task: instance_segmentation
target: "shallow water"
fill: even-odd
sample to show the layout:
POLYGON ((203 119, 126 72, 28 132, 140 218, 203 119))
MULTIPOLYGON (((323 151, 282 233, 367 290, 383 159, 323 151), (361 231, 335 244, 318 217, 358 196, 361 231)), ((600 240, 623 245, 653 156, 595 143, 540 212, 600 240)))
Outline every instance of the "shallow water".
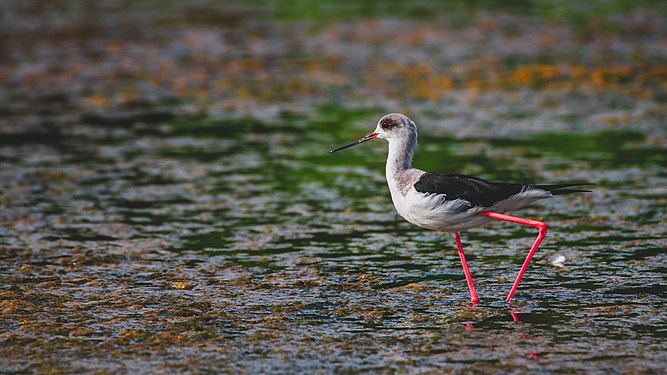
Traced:
MULTIPOLYGON (((592 193, 558 197, 533 204, 515 214, 548 222, 549 232, 510 304, 503 301, 535 235, 533 229, 498 222, 461 234, 481 302, 471 305, 452 237, 404 223, 394 211, 383 176, 386 144, 376 140, 333 155, 328 151, 372 131, 379 116, 394 109, 395 87, 375 87, 384 97, 366 102, 331 103, 332 92, 271 99, 260 107, 256 93, 238 99, 236 110, 219 109, 225 93, 192 110, 193 98, 78 106, 81 94, 75 86, 50 103, 43 97, 20 96, 23 86, 14 84, 2 94, 9 100, 1 112, 0 159, 0 344, 0 363, 4 372, 267 372, 359 373, 364 372, 663 372, 667 361, 665 276, 667 269, 667 158, 661 88, 648 97, 631 90, 642 85, 630 77, 628 85, 589 92, 585 82, 575 89, 497 87, 485 94, 466 86, 450 88, 443 99, 409 102, 420 127, 420 145, 413 164, 421 169, 472 174, 492 180, 543 182, 591 181, 597 183, 592 193), (301 97, 306 106, 288 105, 301 97), (247 108, 263 107, 254 115, 247 108)), ((356 42, 361 53, 375 46, 341 36, 334 25, 309 37, 330 40, 324 49, 341 49, 343 65, 366 67, 342 51, 356 42)), ((178 60, 189 47, 215 55, 217 45, 199 44, 176 43, 155 55, 158 61, 178 60)), ((435 41, 439 29, 428 21, 389 21, 410 23, 416 36, 435 41)), ((278 24, 279 34, 255 37, 292 45, 291 25, 278 24)), ((460 34, 476 33, 480 24, 461 26, 460 34)), ((664 39, 639 34, 651 47, 664 39)), ((363 35, 364 21, 347 26, 363 35)), ((280 70, 294 59, 278 56, 280 70)), ((573 46, 585 52, 595 41, 573 46)), ((182 25, 163 33, 180 35, 182 25)), ((232 39, 233 31, 213 29, 232 39)), ((661 36, 666 25, 654 20, 661 36)))
MULTIPOLYGON (((452 238, 404 224, 394 212, 382 175, 385 146, 379 141, 331 156, 326 150, 364 132, 350 125, 342 135, 332 134, 327 124, 287 118, 272 124, 255 121, 181 117, 155 126, 135 124, 118 132, 99 124, 72 126, 71 133, 98 134, 37 138, 4 146, 3 170, 4 227, 3 237, 4 313, 16 319, 5 320, 5 353, 39 350, 73 356, 62 368, 137 369, 153 361, 169 367, 190 358, 201 369, 223 367, 249 370, 358 371, 400 368, 411 371, 476 368, 568 371, 611 370, 622 365, 657 370, 665 358, 665 229, 664 152, 642 144, 641 132, 543 133, 528 138, 461 139, 421 136, 422 151, 414 162, 428 166, 451 158, 457 170, 484 167, 484 178, 505 179, 507 170, 515 180, 559 180, 569 176, 598 182, 592 194, 555 198, 522 210, 522 216, 547 220, 551 230, 520 286, 516 300, 507 305, 502 301, 534 236, 533 230, 497 223, 462 235, 482 303, 471 307, 452 238), (121 365, 107 357, 107 351, 125 353, 121 365), (584 146, 571 153, 561 151, 573 141, 584 146), (562 267, 549 263, 557 255, 565 258, 562 267), (473 154, 468 151, 481 145, 485 151, 473 154), (102 359, 93 365, 86 357, 102 359)), ((45 364, 14 357, 7 370, 39 368, 45 364)))

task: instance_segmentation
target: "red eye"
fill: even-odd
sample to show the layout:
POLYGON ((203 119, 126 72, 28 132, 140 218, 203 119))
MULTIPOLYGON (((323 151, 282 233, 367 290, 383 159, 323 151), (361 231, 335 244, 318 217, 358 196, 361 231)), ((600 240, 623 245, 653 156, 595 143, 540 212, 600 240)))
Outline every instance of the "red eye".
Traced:
POLYGON ((387 129, 392 127, 391 123, 388 121, 386 120, 381 123, 381 127, 384 129, 387 129))

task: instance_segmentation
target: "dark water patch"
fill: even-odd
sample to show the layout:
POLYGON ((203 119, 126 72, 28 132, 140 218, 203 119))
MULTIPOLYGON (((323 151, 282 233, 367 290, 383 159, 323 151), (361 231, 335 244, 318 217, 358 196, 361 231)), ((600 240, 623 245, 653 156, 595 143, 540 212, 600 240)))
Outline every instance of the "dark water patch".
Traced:
POLYGON ((667 338, 667 327, 663 325, 661 327, 657 327, 654 325, 637 324, 632 327, 633 331, 639 335, 643 337, 643 336, 647 336, 662 340, 663 339, 667 338))
MULTIPOLYGON (((411 262, 408 262, 396 264, 388 264, 384 266, 388 270, 396 269, 408 271, 427 271, 432 270, 433 266, 429 264, 423 264, 417 263, 411 258, 406 257, 403 259, 411 260, 411 262)), ((430 279, 430 276, 425 276, 425 280, 430 279)), ((428 271, 427 274, 431 274, 428 271)))
MULTIPOLYGON (((50 282, 54 282, 58 283, 62 280, 56 276, 15 276, 5 279, 10 284, 38 284, 50 282)), ((49 301, 48 297, 41 298, 34 295, 26 296, 24 298, 29 298, 32 302, 49 301)))
POLYGON ((171 250, 177 252, 184 250, 191 251, 201 250, 211 252, 215 251, 217 249, 224 249, 230 244, 229 238, 231 234, 229 231, 213 231, 211 232, 199 234, 194 237, 184 237, 183 239, 184 243, 178 248, 171 250))
MULTIPOLYGON (((119 199, 114 202, 114 206, 121 208, 126 208, 132 210, 133 212, 137 212, 137 210, 142 210, 156 208, 165 206, 169 206, 183 204, 190 204, 194 202, 184 197, 177 198, 171 199, 162 200, 164 199, 147 201, 137 200, 133 200, 119 199)), ((154 189, 159 191, 159 188, 154 189)))
POLYGON ((580 290, 584 291, 589 290, 597 290, 605 286, 599 283, 592 280, 583 280, 583 282, 581 278, 558 278, 562 281, 560 285, 566 288, 580 290), (570 281, 574 279, 576 281, 570 281))
POLYGON ((0 147, 25 145, 36 144, 55 145, 59 145, 67 141, 67 137, 56 130, 53 132, 40 132, 22 133, 0 134, 0 147))
POLYGON ((358 232, 352 231, 348 233, 342 233, 320 232, 312 232, 308 238, 289 240, 293 245, 297 247, 307 244, 328 244, 326 243, 341 244, 346 242, 351 238, 358 237, 362 237, 367 233, 363 232, 358 232))
POLYGON ((163 110, 155 110, 151 106, 140 111, 130 112, 131 111, 116 113, 90 113, 86 114, 81 117, 81 122, 93 125, 113 127, 132 127, 138 124, 149 124, 164 123, 175 119, 175 115, 173 111, 163 110))
POLYGON ((304 129, 299 127, 293 126, 288 123, 269 124, 254 118, 234 118, 218 119, 203 117, 196 117, 172 122, 169 125, 161 129, 163 133, 159 135, 164 137, 191 136, 191 137, 208 138, 239 139, 244 136, 259 136, 273 133, 288 134, 302 133, 304 129))
POLYGON ((667 248, 660 248, 657 247, 653 248, 643 248, 635 250, 632 254, 628 254, 628 259, 635 260, 643 260, 650 257, 654 257, 663 254, 667 254, 667 248))
POLYGON ((71 228, 61 230, 62 234, 54 235, 50 235, 44 236, 44 240, 51 241, 55 241, 63 239, 80 242, 85 241, 112 241, 117 239, 110 236, 97 233, 90 229, 86 228, 82 228, 78 229, 71 228))
POLYGON ((518 325, 524 323, 531 323, 536 321, 530 317, 531 313, 514 313, 515 315, 513 318, 511 310, 503 309, 499 309, 498 311, 494 311, 491 316, 474 322, 472 326, 476 329, 482 329, 486 331, 496 331, 505 332, 509 329, 513 329, 512 325, 518 325))
POLYGON ((616 294, 627 294, 631 295, 646 294, 651 294, 660 296, 664 295, 666 288, 664 285, 658 284, 651 285, 646 285, 639 287, 614 288, 608 291, 609 293, 616 294))
POLYGON ((517 138, 490 139, 488 143, 496 147, 509 148, 525 148, 530 149, 534 157, 545 158, 566 157, 571 161, 577 160, 584 161, 590 164, 592 168, 611 167, 617 168, 622 167, 640 166, 644 167, 665 165, 667 161, 667 156, 658 148, 641 144, 645 141, 645 134, 637 131, 609 131, 594 133, 541 133, 525 139, 517 138))
POLYGON ((635 249, 632 248, 620 250, 616 248, 602 250, 589 256, 592 258, 608 262, 617 262, 622 261, 622 262, 634 260, 644 260, 650 258, 656 257, 660 260, 660 255, 667 253, 667 249, 663 248, 641 246, 635 249))
MULTIPOLYGON (((462 273, 449 271, 446 272, 442 271, 437 272, 431 271, 433 272, 427 272, 420 276, 412 275, 414 276, 391 276, 386 279, 388 280, 376 284, 373 288, 380 289, 388 289, 406 286, 412 284, 413 284, 431 281, 457 281, 465 279, 462 273)), ((388 269, 395 269, 398 267, 388 267, 388 269)), ((409 267, 406 271, 411 270, 409 267)))
POLYGON ((192 146, 175 148, 171 148, 155 153, 161 157, 181 159, 195 159, 198 161, 206 163, 210 163, 218 161, 224 163, 225 157, 233 154, 241 150, 241 147, 229 147, 225 145, 218 148, 204 148, 196 146, 192 146))
POLYGON ((571 247, 580 246, 578 247, 587 246, 591 246, 607 244, 611 242, 619 243, 623 243, 642 240, 658 240, 664 238, 657 236, 638 236, 633 233, 628 233, 625 235, 604 235, 600 234, 594 237, 583 240, 577 240, 579 241, 562 239, 558 242, 563 246, 573 246, 571 247))

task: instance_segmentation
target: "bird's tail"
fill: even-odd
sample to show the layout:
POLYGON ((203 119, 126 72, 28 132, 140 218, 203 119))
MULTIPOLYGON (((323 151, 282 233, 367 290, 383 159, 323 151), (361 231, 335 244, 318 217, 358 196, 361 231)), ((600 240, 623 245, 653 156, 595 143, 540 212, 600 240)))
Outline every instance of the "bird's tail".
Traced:
POLYGON ((580 193, 591 192, 591 190, 579 189, 571 189, 572 187, 591 186, 597 184, 591 183, 568 183, 564 184, 560 184, 540 185, 534 185, 533 187, 551 192, 553 195, 557 195, 575 193, 580 193))

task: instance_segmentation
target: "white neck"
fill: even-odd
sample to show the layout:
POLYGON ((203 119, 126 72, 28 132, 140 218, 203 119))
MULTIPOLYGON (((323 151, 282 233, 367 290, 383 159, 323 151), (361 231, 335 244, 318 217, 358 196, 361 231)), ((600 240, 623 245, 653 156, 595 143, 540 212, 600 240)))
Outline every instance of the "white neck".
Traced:
POLYGON ((393 139, 389 140, 389 145, 387 162, 386 167, 387 176, 403 172, 412 168, 412 160, 416 146, 416 137, 407 137, 409 138, 393 139))
POLYGON ((386 177, 393 197, 402 194, 406 194, 409 181, 407 171, 412 170, 412 159, 416 146, 416 136, 407 138, 393 139, 389 139, 389 147, 386 168, 386 177))

